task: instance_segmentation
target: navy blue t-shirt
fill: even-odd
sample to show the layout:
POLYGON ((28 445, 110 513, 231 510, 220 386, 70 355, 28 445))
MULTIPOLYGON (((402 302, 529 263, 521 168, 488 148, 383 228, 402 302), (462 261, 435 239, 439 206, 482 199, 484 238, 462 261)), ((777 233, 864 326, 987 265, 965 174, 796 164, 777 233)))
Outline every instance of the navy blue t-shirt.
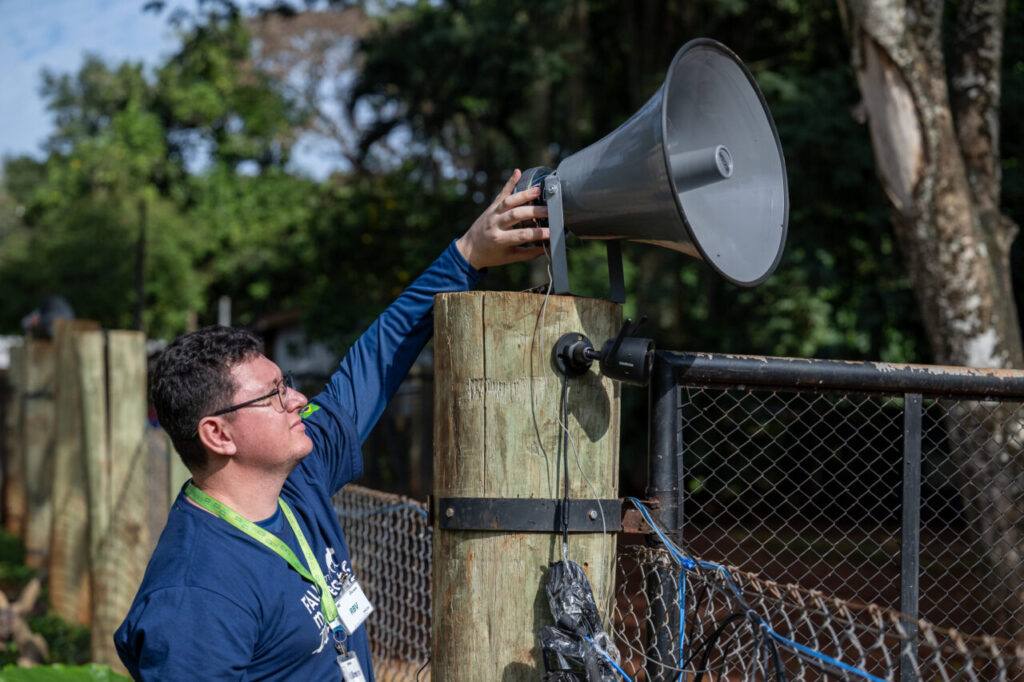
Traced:
MULTIPOLYGON (((133 604, 114 637, 119 656, 134 678, 148 680, 341 680, 333 640, 321 613, 316 588, 288 565, 284 559, 223 520, 189 503, 182 493, 177 496, 133 604)), ((303 415, 314 448, 286 480, 281 495, 291 507, 334 595, 352 570, 346 543, 330 500, 334 492, 363 473, 361 445, 433 331, 433 294, 470 289, 481 277, 460 255, 454 243, 381 315, 351 348, 323 392, 311 400, 303 415)), ((356 652, 368 680, 374 680, 365 627, 360 627, 344 644, 356 652)), ((282 538, 300 558, 302 554, 292 530, 280 510, 260 525, 282 538)))

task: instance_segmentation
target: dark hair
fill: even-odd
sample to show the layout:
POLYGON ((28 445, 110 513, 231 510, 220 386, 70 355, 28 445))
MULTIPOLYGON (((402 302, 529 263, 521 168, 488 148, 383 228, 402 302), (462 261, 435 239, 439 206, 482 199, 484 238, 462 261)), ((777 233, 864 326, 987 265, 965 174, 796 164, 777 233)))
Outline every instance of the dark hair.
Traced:
POLYGON ((151 398, 160 423, 171 439, 183 462, 190 471, 201 470, 207 464, 207 455, 199 439, 194 436, 200 420, 205 416, 228 405, 237 388, 230 371, 239 362, 264 354, 263 340, 248 330, 220 326, 211 326, 178 337, 162 352, 155 362, 150 385, 151 398))

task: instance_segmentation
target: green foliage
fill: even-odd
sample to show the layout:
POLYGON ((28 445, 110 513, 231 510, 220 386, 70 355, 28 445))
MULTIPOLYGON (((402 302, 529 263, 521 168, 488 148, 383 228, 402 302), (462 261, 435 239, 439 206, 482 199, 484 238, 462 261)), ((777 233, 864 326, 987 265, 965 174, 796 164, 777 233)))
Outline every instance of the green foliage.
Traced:
POLYGON ((55 614, 33 615, 27 620, 30 628, 44 637, 47 642, 49 650, 49 662, 64 664, 84 664, 90 661, 91 632, 87 626, 69 623, 55 614))
POLYGON ((31 668, 21 668, 11 665, 5 666, 0 672, 0 681, 7 682, 117 682, 130 679, 114 672, 109 667, 93 664, 69 667, 59 664, 49 666, 38 666, 31 668))
POLYGON ((5 531, 0 531, 0 586, 7 591, 18 591, 30 580, 34 573, 31 569, 24 566, 24 548, 22 540, 16 536, 5 531))
POLYGON ((419 181, 416 172, 408 171, 377 175, 362 175, 349 178, 342 184, 327 188, 319 197, 311 227, 308 272, 311 276, 300 296, 300 306, 311 330, 340 350, 346 347, 441 251, 451 239, 460 234, 474 217, 464 204, 454 182, 442 182, 430 187, 419 181))
MULTIPOLYGON (((57 615, 36 613, 27 615, 27 622, 31 630, 40 634, 46 639, 49 649, 49 662, 65 664, 82 664, 89 661, 91 633, 87 627, 68 623, 57 615)), ((22 539, 12 534, 0 530, 0 586, 7 595, 18 594, 35 573, 24 565, 25 553, 22 539)), ((9 641, 0 653, 0 666, 16 663, 18 655, 17 645, 9 641)), ((0 680, 13 679, 5 676, 9 669, 5 667, 0 676, 0 680)), ((94 679, 75 677, 63 677, 59 679, 94 679)), ((95 679, 109 679, 102 677, 95 679)))
POLYGON ((184 330, 191 310, 203 314, 210 299, 223 294, 238 296, 240 321, 247 322, 267 307, 275 294, 298 291, 293 268, 302 261, 296 250, 303 248, 313 184, 283 172, 295 124, 289 103, 246 64, 250 39, 239 16, 211 13, 200 23, 182 33, 182 46, 150 82, 139 65, 109 66, 90 56, 75 75, 44 74, 43 92, 55 116, 56 130, 46 146, 50 153, 42 163, 26 158, 5 161, 4 192, 0 193, 0 286, 7 294, 0 301, 0 330, 15 331, 21 318, 49 293, 64 294, 80 317, 95 319, 108 327, 133 327, 138 290, 136 278, 140 240, 144 238, 144 325, 152 336, 170 337, 184 330))
MULTIPOLYGON (((734 48, 756 75, 774 116, 787 160, 791 201, 788 245, 777 273, 762 286, 747 291, 719 281, 704 266, 675 254, 646 247, 627 248, 629 314, 647 313, 660 347, 805 356, 925 360, 927 350, 908 279, 892 240, 885 203, 874 177, 872 152, 866 129, 851 114, 859 100, 834 4, 794 0, 767 3, 671 2, 652 4, 592 0, 586 3, 535 2, 527 18, 521 7, 489 0, 416 3, 385 17, 378 30, 363 43, 367 63, 355 95, 378 110, 381 127, 370 130, 364 144, 372 151, 373 137, 395 126, 408 126, 416 141, 409 160, 428 174, 451 175, 467 184, 467 195, 491 196, 503 178, 501 169, 522 165, 552 164, 605 134, 631 115, 658 87, 676 49, 699 34, 713 37, 734 48), (456 167, 455 172, 435 162, 439 154, 456 167)), ((603 248, 575 245, 570 272, 574 291, 605 296, 603 248)))
MULTIPOLYGON (((81 315, 114 327, 134 324, 136 254, 141 225, 146 225, 145 324, 152 335, 168 337, 183 330, 191 310, 202 324, 214 321, 216 298, 230 295, 236 321, 245 324, 278 310, 300 310, 310 330, 341 348, 485 206, 515 166, 551 165, 614 129, 655 93, 676 50, 694 36, 710 36, 733 48, 757 77, 777 124, 787 163, 791 203, 788 243, 777 274, 749 291, 718 281, 704 265, 664 250, 627 246, 627 315, 650 314, 649 331, 663 347, 807 356, 927 361, 928 347, 877 181, 866 127, 855 119, 859 97, 848 62, 849 53, 834 3, 810 0, 629 2, 625 0, 541 1, 526 6, 489 0, 447 0, 366 5, 377 27, 360 43, 362 71, 344 106, 359 114, 363 170, 318 183, 288 171, 289 152, 309 115, 248 60, 251 41, 239 4, 224 0, 172 15, 181 39, 179 49, 148 77, 139 64, 108 65, 90 56, 76 74, 45 74, 42 88, 57 123, 46 160, 8 159, 0 198, 0 330, 15 331, 20 318, 48 293, 63 293, 81 315), (409 140, 393 148, 396 130, 409 140)), ((1004 119, 1021 107, 1021 7, 1014 1, 1007 8, 1004 119)), ((603 248, 571 244, 573 290, 603 297, 606 285, 603 248)), ((1011 216, 1023 211, 1019 130, 1003 124, 1005 205, 1011 216)), ((498 269, 486 278, 488 288, 525 289, 547 281, 541 264, 498 269)))

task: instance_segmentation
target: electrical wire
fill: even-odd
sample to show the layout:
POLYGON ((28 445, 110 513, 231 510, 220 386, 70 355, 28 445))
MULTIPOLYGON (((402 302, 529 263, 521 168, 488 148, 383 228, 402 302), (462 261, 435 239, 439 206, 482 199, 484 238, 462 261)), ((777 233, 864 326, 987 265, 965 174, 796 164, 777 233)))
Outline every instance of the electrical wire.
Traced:
MULTIPOLYGON (((607 538, 608 534, 606 517, 596 488, 583 469, 578 449, 569 429, 568 420, 568 390, 564 392, 562 406, 557 403, 550 392, 547 380, 543 384, 545 394, 549 402, 556 404, 556 419, 561 431, 559 437, 561 442, 563 433, 573 451, 575 460, 580 473, 592 493, 600 515, 602 526, 602 542, 601 561, 598 565, 598 594, 605 594, 606 578, 611 561, 608 556, 607 545, 607 538), (561 418, 563 405, 566 418, 561 418)), ((541 309, 539 342, 541 349, 546 349, 545 339, 546 319, 546 311, 553 288, 553 280, 551 254, 545 244, 544 249, 548 279, 548 284, 541 309)), ((610 589, 607 593, 607 597, 609 604, 614 597, 610 589)), ((560 461, 556 453, 556 462, 560 461)))
MULTIPOLYGON (((563 561, 568 562, 568 539, 569 517, 569 503, 568 445, 564 435, 568 433, 568 429, 563 427, 559 434, 558 448, 557 452, 562 461, 563 485, 563 496, 561 510, 562 554, 563 561)), ((562 398, 559 421, 562 422, 562 415, 567 412, 568 404, 568 375, 564 375, 562 385, 562 398)))
MULTIPOLYGON (((817 663, 822 663, 873 682, 884 682, 883 679, 842 662, 823 653, 789 639, 779 634, 758 614, 748 606, 737 583, 725 566, 711 562, 695 560, 685 555, 681 549, 672 541, 654 521, 646 507, 636 497, 627 497, 640 512, 662 542, 672 557, 683 569, 698 571, 702 568, 717 573, 724 578, 724 582, 729 588, 737 602, 743 607, 747 618, 770 638, 772 646, 780 645, 803 658, 808 658, 817 663)), ((776 667, 776 673, 779 679, 786 679, 777 651, 769 649, 776 667)))

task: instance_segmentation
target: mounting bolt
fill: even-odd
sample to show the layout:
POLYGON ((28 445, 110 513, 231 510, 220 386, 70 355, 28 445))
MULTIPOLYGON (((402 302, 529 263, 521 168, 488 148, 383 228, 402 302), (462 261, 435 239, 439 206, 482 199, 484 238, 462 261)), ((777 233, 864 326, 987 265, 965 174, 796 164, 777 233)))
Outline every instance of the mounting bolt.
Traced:
POLYGON ((447 518, 452 518, 455 514, 455 510, 451 507, 447 507, 445 511, 445 514, 447 518))
POLYGON ((589 510, 587 515, 590 520, 595 520, 598 518, 598 514, 596 510, 590 509, 592 510, 589 510))

